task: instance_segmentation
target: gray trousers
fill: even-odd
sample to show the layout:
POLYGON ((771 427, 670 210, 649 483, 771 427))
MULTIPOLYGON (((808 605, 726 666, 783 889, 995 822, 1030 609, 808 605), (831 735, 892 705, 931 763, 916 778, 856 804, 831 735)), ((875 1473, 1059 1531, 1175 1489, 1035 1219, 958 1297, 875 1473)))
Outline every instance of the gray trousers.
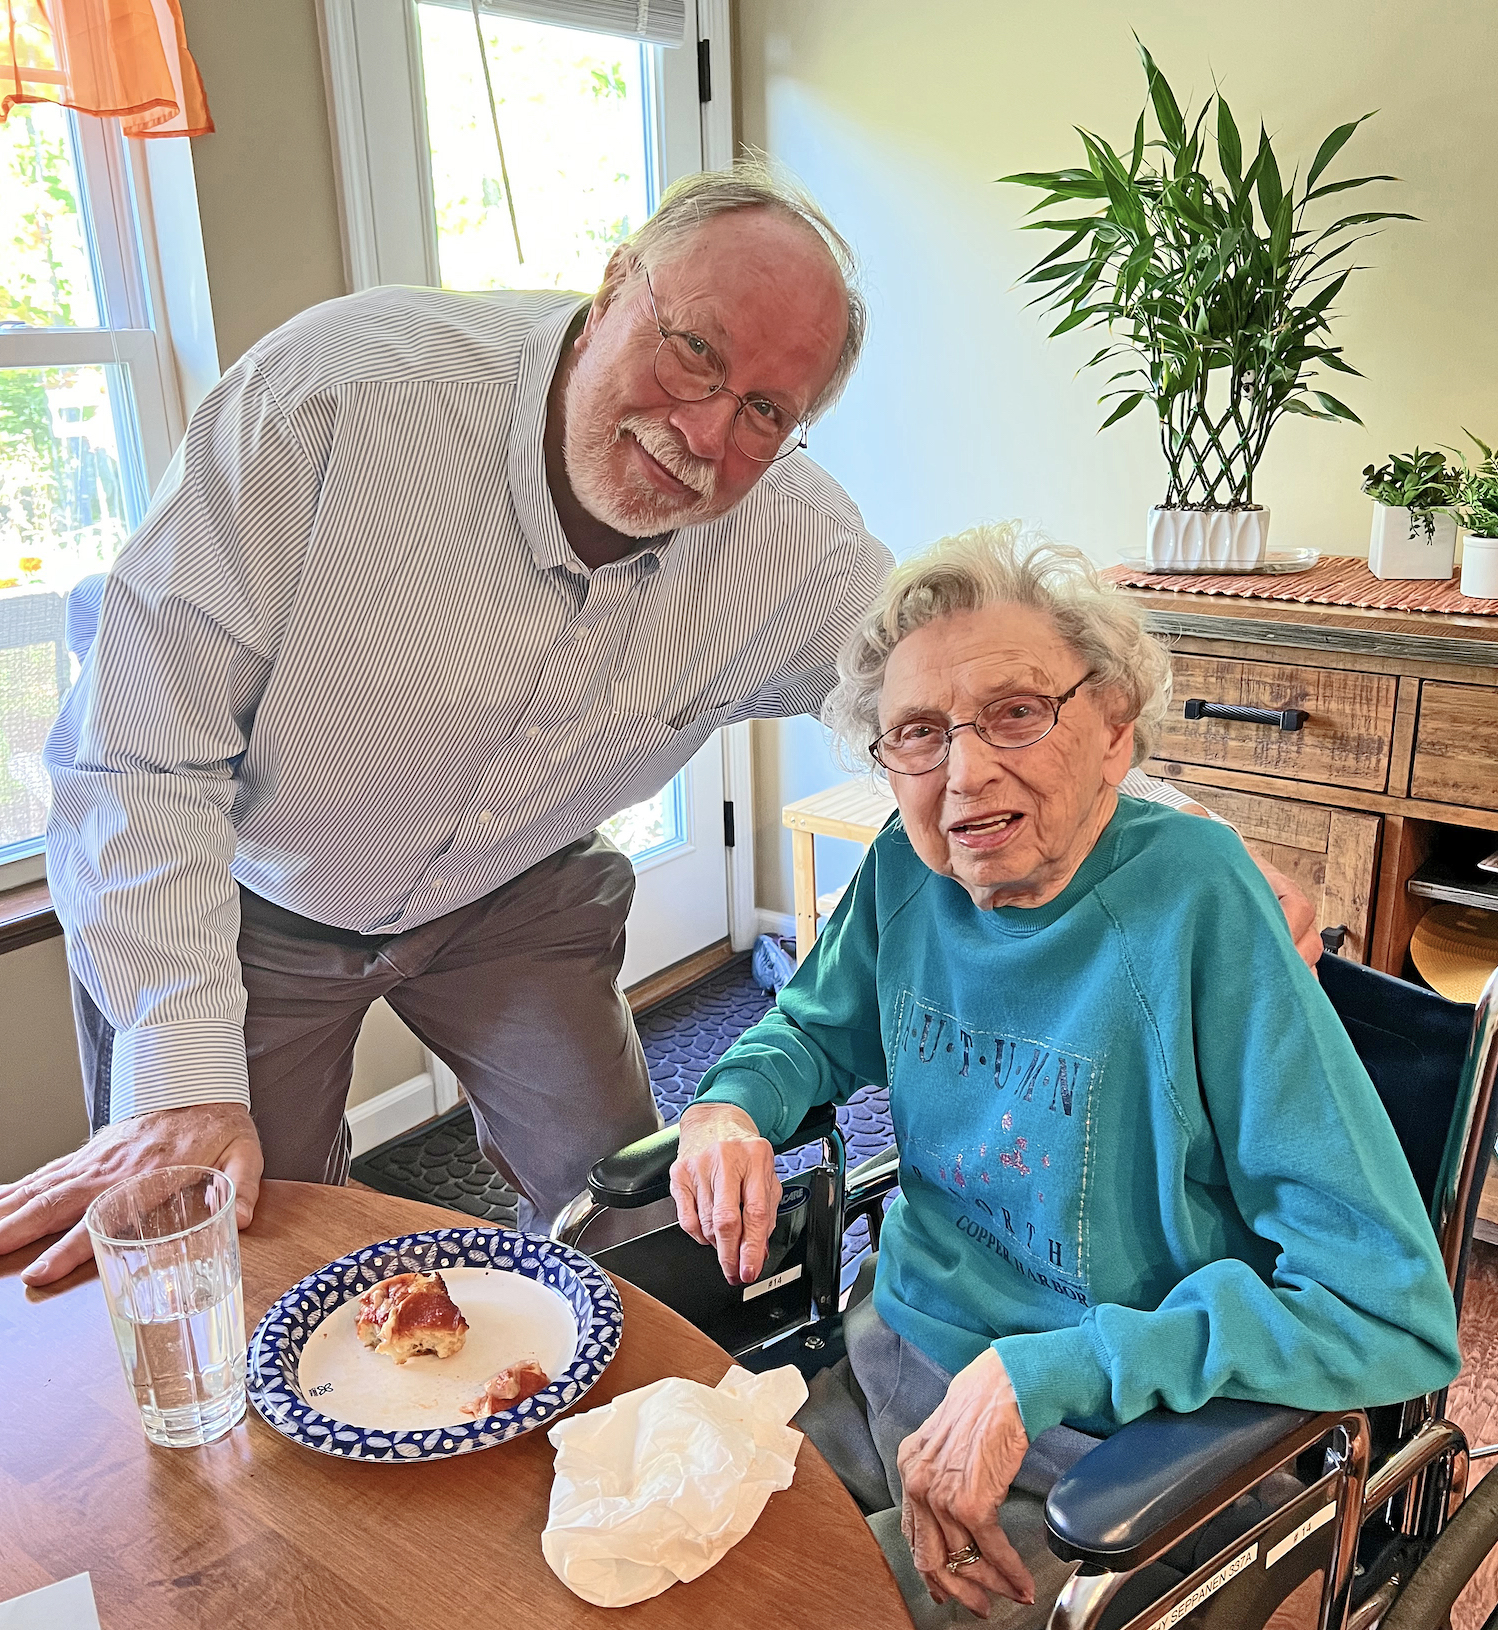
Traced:
MULTIPOLYGON (((474 903, 401 934, 364 935, 311 921, 242 889, 239 956, 248 997, 245 1028, 252 1111, 265 1152, 266 1177, 337 1183, 347 1178, 350 1140, 344 1115, 356 1038, 369 1005, 382 996, 427 1047, 454 1070, 472 1105, 482 1152, 521 1194, 521 1223, 543 1228, 583 1187, 593 1161, 660 1126, 633 1017, 617 983, 635 881, 631 861, 597 833, 570 845, 474 903)), ((73 994, 90 1120, 95 1129, 108 1123, 113 1031, 86 991, 74 980, 73 994)))
MULTIPOLYGON (((901 1485, 896 1461, 900 1444, 930 1416, 943 1399, 952 1377, 883 1322, 869 1297, 848 1308, 843 1325, 849 1356, 812 1378, 808 1401, 793 1423, 806 1432, 862 1506, 899 1585, 917 1629, 977 1623, 966 1608, 955 1602, 935 1605, 916 1567, 900 1526, 901 1485)), ((999 1515, 1000 1524, 1035 1581, 1036 1601, 1032 1607, 995 1597, 987 1623, 1009 1630, 1037 1630, 1045 1625, 1057 1594, 1076 1568, 1050 1552, 1043 1522, 1044 1501, 1053 1483, 1098 1441, 1064 1426, 1042 1434, 1031 1446, 999 1515)))
MULTIPOLYGON (((952 1377, 883 1323, 870 1296, 850 1306, 843 1321, 848 1356, 811 1379, 808 1402, 795 1418, 859 1502, 897 1580, 917 1630, 976 1623, 972 1615, 958 1603, 934 1604, 900 1528, 901 1486, 896 1458, 901 1442, 930 1416, 943 1398, 952 1377)), ((1036 1601, 1031 1607, 994 1597, 987 1623, 1008 1630, 1041 1630, 1076 1564, 1062 1561, 1050 1551, 1044 1521, 1044 1504, 1053 1484, 1100 1440, 1061 1425, 1041 1434, 1030 1446, 999 1513, 999 1523, 1035 1581, 1036 1601)), ((1289 1473, 1277 1470, 1158 1561, 1140 1570, 1114 1604, 1121 1621, 1143 1611, 1160 1594, 1211 1560, 1269 1514, 1303 1491, 1301 1483, 1289 1473)), ((1317 1618, 1315 1601, 1272 1623, 1311 1626, 1317 1618)))

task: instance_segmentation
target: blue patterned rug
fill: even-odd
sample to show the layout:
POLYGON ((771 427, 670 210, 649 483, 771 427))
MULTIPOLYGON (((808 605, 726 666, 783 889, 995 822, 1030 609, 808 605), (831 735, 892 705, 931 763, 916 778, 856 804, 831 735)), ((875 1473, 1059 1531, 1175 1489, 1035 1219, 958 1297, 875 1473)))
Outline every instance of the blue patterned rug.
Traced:
MULTIPOLYGON (((743 955, 680 994, 640 1015, 637 1022, 658 1107, 667 1123, 673 1122, 692 1099, 701 1077, 726 1048, 769 1010, 774 998, 751 980, 749 956, 743 955)), ((351 1176, 380 1191, 448 1206, 502 1226, 515 1226, 516 1195, 479 1151, 471 1109, 466 1105, 353 1161, 351 1176)), ((892 1140, 886 1090, 866 1085, 839 1112, 851 1166, 882 1151, 892 1140)), ((867 1247, 867 1223, 861 1218, 844 1240, 845 1273, 867 1247)), ((809 1152, 782 1157, 779 1164, 784 1173, 798 1170, 812 1159, 809 1152)))

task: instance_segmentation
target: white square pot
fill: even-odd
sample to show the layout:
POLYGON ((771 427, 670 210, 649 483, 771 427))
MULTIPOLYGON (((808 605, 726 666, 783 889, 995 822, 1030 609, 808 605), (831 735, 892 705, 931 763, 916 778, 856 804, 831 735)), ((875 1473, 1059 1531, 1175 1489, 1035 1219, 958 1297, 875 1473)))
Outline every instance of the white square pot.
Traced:
POLYGON ((1164 507, 1151 508, 1148 518, 1146 559, 1150 569, 1159 571, 1217 569, 1227 572, 1251 568, 1261 564, 1266 555, 1270 510, 1256 506, 1242 509, 1205 510, 1164 507))
POLYGON ((1374 503, 1368 566, 1373 575, 1384 580, 1446 580, 1453 576, 1457 531, 1456 520, 1450 515, 1435 515, 1433 537, 1428 540, 1423 524, 1416 520, 1411 536, 1411 512, 1408 508, 1374 503))

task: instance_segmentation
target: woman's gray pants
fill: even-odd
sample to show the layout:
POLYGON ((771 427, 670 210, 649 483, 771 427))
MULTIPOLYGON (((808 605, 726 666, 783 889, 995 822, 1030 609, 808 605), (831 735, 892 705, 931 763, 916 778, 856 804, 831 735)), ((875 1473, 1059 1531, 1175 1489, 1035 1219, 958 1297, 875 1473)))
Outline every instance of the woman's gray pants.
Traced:
MULTIPOLYGON (((805 1431, 860 1503, 896 1577, 917 1629, 978 1622, 960 1603, 935 1604, 918 1572, 900 1527, 901 1488, 897 1464, 898 1446, 939 1406, 952 1377, 888 1327, 875 1310, 871 1296, 848 1308, 843 1325, 849 1356, 816 1375, 809 1384, 809 1398, 793 1424, 805 1431)), ((1031 1446, 999 1515, 1001 1526, 1035 1581, 1036 1603, 1030 1607, 996 1597, 987 1623, 1010 1630, 1030 1630, 1044 1626, 1056 1596, 1076 1567, 1055 1557, 1047 1545, 1043 1516, 1045 1498, 1055 1480, 1098 1441, 1064 1426, 1042 1434, 1031 1446)))

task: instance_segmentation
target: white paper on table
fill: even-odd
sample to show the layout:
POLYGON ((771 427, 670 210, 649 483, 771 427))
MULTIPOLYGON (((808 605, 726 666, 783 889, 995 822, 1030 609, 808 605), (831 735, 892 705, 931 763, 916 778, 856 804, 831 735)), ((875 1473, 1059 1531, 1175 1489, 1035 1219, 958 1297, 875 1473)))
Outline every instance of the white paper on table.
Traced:
POLYGON ((715 1389, 683 1378, 668 1378, 620 1396, 608 1405, 561 1421, 547 1434, 557 1453, 548 1521, 540 1543, 549 1566, 575 1594, 598 1606, 629 1606, 706 1572, 751 1529, 771 1494, 791 1485, 802 1434, 786 1424, 808 1397, 804 1378, 791 1365, 756 1375, 734 1366, 715 1389))
POLYGON ((0 1630, 101 1630, 89 1574, 84 1572, 0 1604, 0 1630))

